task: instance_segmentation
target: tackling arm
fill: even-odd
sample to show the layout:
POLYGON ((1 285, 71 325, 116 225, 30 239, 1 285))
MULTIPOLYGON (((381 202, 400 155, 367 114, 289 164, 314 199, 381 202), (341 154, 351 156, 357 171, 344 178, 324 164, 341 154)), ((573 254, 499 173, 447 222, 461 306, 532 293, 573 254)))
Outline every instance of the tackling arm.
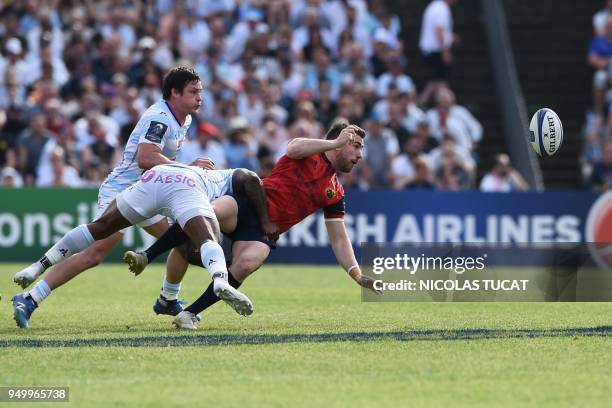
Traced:
POLYGON ((326 220, 326 227, 333 251, 339 263, 357 284, 380 294, 380 292, 373 288, 374 280, 367 276, 363 275, 355 257, 352 245, 349 238, 343 221, 337 221, 338 219, 326 220))
POLYGON ((140 143, 138 147, 137 157, 138 165, 142 170, 147 170, 157 165, 174 163, 174 161, 169 159, 163 155, 161 150, 158 146, 154 144, 144 143, 140 143))
MULTIPOLYGON (((137 157, 138 165, 141 169, 146 170, 158 165, 175 163, 175 160, 172 160, 163 155, 160 147, 154 144, 144 143, 140 143, 138 148, 137 157)), ((206 170, 213 170, 215 167, 215 163, 207 157, 198 157, 188 165, 200 167, 206 170)))

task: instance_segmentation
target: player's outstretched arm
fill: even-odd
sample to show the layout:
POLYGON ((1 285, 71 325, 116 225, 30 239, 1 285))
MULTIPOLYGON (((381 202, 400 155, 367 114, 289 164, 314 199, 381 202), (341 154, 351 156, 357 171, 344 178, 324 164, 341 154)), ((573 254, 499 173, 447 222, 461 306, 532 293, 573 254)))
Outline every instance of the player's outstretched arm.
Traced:
POLYGON ((326 220, 326 226, 332 249, 339 263, 357 284, 378 293, 381 293, 374 288, 374 280, 367 276, 362 274, 361 270, 355 257, 352 245, 349 238, 343 221, 337 219, 326 220))
POLYGON ((252 171, 245 169, 238 169, 233 173, 232 183, 232 187, 235 192, 243 192, 247 197, 255 209, 265 234, 273 241, 278 240, 280 231, 277 225, 272 222, 269 217, 268 209, 265 192, 261 179, 252 171))
POLYGON ((302 159, 317 154, 344 147, 347 144, 353 141, 354 137, 357 135, 356 131, 356 127, 351 125, 342 130, 339 136, 335 139, 330 140, 325 139, 296 138, 291 140, 287 146, 287 156, 292 159, 302 159))

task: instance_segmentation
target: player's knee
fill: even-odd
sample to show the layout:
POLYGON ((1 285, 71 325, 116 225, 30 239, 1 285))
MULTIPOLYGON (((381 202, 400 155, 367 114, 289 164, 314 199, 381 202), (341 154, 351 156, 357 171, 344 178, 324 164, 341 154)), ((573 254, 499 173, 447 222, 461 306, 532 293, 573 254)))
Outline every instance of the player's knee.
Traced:
POLYGON ((91 247, 84 254, 85 258, 84 261, 86 268, 91 268, 96 266, 100 264, 105 258, 107 254, 102 248, 91 247))
POLYGON ((233 260, 231 266, 232 272, 244 277, 245 277, 254 272, 261 266, 262 262, 260 258, 256 256, 245 255, 236 260, 233 260))

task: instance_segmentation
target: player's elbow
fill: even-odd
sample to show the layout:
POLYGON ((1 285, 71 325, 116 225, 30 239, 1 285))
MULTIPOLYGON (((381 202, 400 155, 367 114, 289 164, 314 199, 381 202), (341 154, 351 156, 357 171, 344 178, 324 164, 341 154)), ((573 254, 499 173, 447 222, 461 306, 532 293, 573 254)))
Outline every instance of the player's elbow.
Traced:
POLYGON ((138 167, 144 170, 149 170, 152 166, 152 164, 150 159, 147 155, 143 154, 142 155, 140 151, 137 154, 137 159, 138 167))

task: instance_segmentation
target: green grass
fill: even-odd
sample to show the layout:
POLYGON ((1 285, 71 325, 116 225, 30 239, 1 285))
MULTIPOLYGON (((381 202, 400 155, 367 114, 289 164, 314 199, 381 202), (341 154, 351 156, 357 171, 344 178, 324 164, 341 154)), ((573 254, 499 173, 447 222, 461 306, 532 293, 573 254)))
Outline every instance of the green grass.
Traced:
MULTIPOLYGON (((171 327, 169 317, 154 316, 151 307, 160 287, 163 270, 161 266, 150 267, 141 277, 134 278, 120 265, 104 265, 86 273, 55 292, 34 314, 29 331, 20 330, 13 324, 10 297, 18 288, 11 282, 14 272, 24 265, 0 264, 0 291, 4 297, 0 304, 0 386, 70 386, 71 406, 227 406, 476 406, 609 406, 612 389, 612 303, 362 303, 359 288, 338 268, 319 267, 265 266, 242 287, 255 303, 255 313, 248 318, 242 318, 221 303, 206 311, 197 333, 178 331, 171 327)), ((184 283, 183 297, 193 301, 210 281, 205 271, 192 268, 184 283)))

